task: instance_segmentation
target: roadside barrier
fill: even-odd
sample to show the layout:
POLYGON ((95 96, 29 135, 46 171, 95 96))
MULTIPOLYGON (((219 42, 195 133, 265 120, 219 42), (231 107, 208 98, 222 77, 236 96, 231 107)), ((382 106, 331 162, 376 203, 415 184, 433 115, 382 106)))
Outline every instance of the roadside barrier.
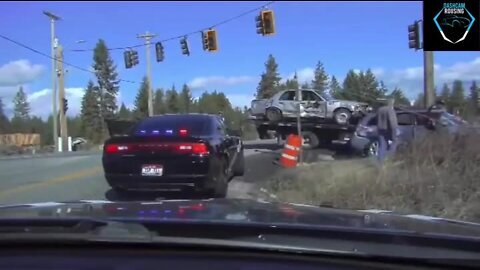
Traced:
POLYGON ((302 142, 302 140, 300 136, 292 134, 290 134, 287 138, 284 148, 279 161, 280 165, 285 168, 292 168, 297 166, 300 149, 302 142))

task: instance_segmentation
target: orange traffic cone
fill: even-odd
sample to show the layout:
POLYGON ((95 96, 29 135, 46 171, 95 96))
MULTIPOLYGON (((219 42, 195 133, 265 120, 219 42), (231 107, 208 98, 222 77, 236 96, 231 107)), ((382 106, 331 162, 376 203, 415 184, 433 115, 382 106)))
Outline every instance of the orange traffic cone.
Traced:
POLYGON ((287 168, 292 168, 297 166, 298 159, 300 151, 301 143, 301 137, 297 135, 290 134, 287 138, 283 152, 281 155, 279 162, 282 167, 287 168))

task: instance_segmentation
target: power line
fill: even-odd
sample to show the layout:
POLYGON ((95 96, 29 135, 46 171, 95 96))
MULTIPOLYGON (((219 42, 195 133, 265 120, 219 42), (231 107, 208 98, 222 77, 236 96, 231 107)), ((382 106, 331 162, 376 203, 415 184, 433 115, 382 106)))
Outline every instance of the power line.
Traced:
MULTIPOLYGON (((0 38, 4 39, 19 46, 29 50, 43 56, 60 62, 66 65, 82 71, 87 72, 92 74, 96 74, 96 72, 89 70, 73 64, 66 62, 55 57, 51 57, 51 56, 31 47, 28 46, 24 44, 9 38, 5 36, 0 34, 0 38)), ((121 79, 118 80, 122 82, 135 83, 139 83, 139 82, 121 79)))
MULTIPOLYGON (((234 20, 238 19, 256 11, 263 9, 272 4, 276 2, 274 1, 270 1, 263 5, 250 10, 246 11, 235 16, 224 20, 214 24, 209 27, 203 28, 199 30, 176 36, 168 38, 161 40, 158 41, 160 42, 166 42, 179 39, 199 33, 203 32, 204 31, 230 22, 234 20)), ((146 46, 146 44, 138 44, 136 45, 124 47, 117 47, 107 49, 110 51, 117 50, 124 50, 141 47, 146 46)), ((94 51, 94 49, 73 49, 69 51, 76 52, 85 52, 94 51)))

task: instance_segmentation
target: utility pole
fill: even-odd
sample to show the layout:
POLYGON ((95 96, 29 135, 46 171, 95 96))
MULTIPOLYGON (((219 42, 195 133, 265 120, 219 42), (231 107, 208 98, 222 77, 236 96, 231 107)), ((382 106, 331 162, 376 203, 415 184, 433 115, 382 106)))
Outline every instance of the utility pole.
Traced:
POLYGON ((57 50, 58 68, 59 96, 58 94, 59 106, 59 112, 60 131, 62 144, 62 152, 68 151, 68 145, 67 126, 66 115, 64 103, 65 97, 64 79, 63 58, 63 46, 59 45, 57 50))
POLYGON ((423 52, 424 64, 424 97, 425 107, 428 108, 433 105, 434 105, 435 101, 434 102, 435 97, 434 88, 434 60, 433 51, 425 51, 423 52))
POLYGON ((52 108, 53 126, 53 130, 52 135, 53 133, 54 152, 58 152, 58 139, 57 118, 56 95, 57 93, 56 86, 56 63, 55 54, 56 56, 55 49, 56 45, 55 38, 55 21, 61 20, 61 18, 48 11, 44 11, 43 14, 50 18, 51 30, 51 55, 52 61, 51 65, 52 71, 51 70, 52 88, 52 108))
POLYGON ((146 55, 147 75, 148 95, 148 115, 151 116, 153 115, 153 100, 151 74, 151 69, 150 48, 150 44, 151 39, 157 36, 156 34, 151 34, 147 30, 145 34, 137 35, 137 38, 141 38, 145 40, 146 48, 146 55))

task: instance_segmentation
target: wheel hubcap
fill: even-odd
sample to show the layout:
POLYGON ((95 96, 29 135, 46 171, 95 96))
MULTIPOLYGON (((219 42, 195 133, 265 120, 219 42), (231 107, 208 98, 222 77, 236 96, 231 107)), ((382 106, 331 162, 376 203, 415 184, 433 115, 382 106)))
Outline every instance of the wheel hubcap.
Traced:
POLYGON ((337 115, 337 121, 341 123, 345 123, 347 121, 348 117, 349 116, 345 113, 341 113, 337 115))
POLYGON ((302 146, 309 146, 311 143, 311 141, 309 137, 307 136, 303 136, 302 141, 302 146))
POLYGON ((378 142, 373 142, 372 144, 371 142, 370 148, 369 146, 368 152, 370 156, 377 156, 378 154, 378 142))

